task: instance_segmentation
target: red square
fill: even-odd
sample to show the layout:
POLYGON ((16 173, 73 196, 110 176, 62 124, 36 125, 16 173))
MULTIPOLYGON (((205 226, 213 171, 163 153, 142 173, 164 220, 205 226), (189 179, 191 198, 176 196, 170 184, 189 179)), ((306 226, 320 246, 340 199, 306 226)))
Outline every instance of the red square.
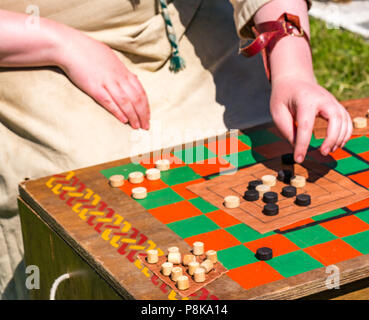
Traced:
POLYGON ((367 188, 369 188, 369 171, 364 171, 366 172, 357 173, 359 174, 350 175, 349 178, 357 182, 361 185, 367 188))
POLYGON ((341 217, 341 218, 321 223, 322 226, 329 231, 335 235, 339 237, 344 237, 365 231, 369 230, 369 224, 366 223, 360 219, 355 216, 351 215, 352 216, 341 217))
POLYGON ((323 265, 328 266, 343 261, 351 259, 357 257, 361 255, 361 253, 352 247, 341 239, 336 239, 331 241, 306 248, 303 251, 305 252, 315 259, 322 263, 323 265))
POLYGON ((280 156, 284 154, 293 152, 292 146, 285 140, 281 140, 283 141, 277 141, 272 143, 259 146, 253 148, 253 150, 268 159, 271 159, 280 156))
POLYGON ((218 251, 241 244, 236 238, 229 233, 222 229, 217 230, 197 235, 184 239, 191 247, 195 241, 199 241, 204 243, 205 250, 214 250, 218 251))
POLYGON ((168 159, 170 162, 170 169, 181 167, 185 165, 182 160, 175 156, 175 155, 168 153, 164 153, 166 154, 154 154, 149 157, 143 158, 140 162, 141 165, 147 169, 154 168, 155 166, 155 162, 160 159, 168 159))
POLYGON ((207 148, 219 156, 230 155, 228 154, 236 153, 247 150, 251 149, 251 147, 245 144, 235 137, 231 137, 224 139, 220 140, 212 141, 204 145, 207 147, 207 148))
POLYGON ((199 197, 198 196, 187 189, 187 185, 188 186, 202 182, 206 180, 204 179, 201 178, 201 179, 194 180, 180 184, 179 184, 172 186, 171 185, 171 189, 181 196, 185 199, 187 200, 195 198, 199 197))
POLYGON ((168 224, 177 221, 186 219, 192 217, 202 215, 202 212, 189 202, 187 201, 182 201, 180 202, 147 210, 151 214, 157 219, 164 224, 168 224))
POLYGON ((132 193, 132 189, 138 187, 144 187, 148 190, 146 191, 149 192, 156 191, 168 187, 168 185, 161 180, 150 181, 145 178, 143 182, 139 184, 133 184, 131 183, 127 180, 124 181, 124 185, 120 187, 119 188, 125 193, 130 197, 132 193))
POLYGON ((235 167, 224 159, 220 157, 216 157, 218 158, 212 158, 204 160, 203 160, 199 163, 188 164, 189 167, 195 172, 200 175, 204 177, 209 175, 218 173, 223 171, 227 171, 235 168, 235 167))
POLYGON ((297 222, 284 227, 279 229, 281 231, 283 231, 293 229, 298 227, 303 226, 310 223, 314 222, 314 220, 310 218, 308 218, 297 222))
POLYGON ((363 209, 369 208, 369 198, 347 206, 348 209, 352 211, 355 211, 363 209))
POLYGON ((321 153, 320 149, 316 149, 308 153, 312 158, 320 163, 328 163, 342 159, 352 156, 350 154, 343 150, 339 148, 335 152, 331 153, 327 156, 323 156, 321 153))
POLYGON ((207 217, 209 218, 219 226, 222 228, 225 228, 241 223, 241 222, 232 216, 225 212, 221 210, 217 210, 206 214, 207 217))
POLYGON ((358 155, 367 161, 369 161, 369 151, 364 152, 359 154, 358 155))
POLYGON ((259 261, 254 263, 230 270, 227 274, 231 279, 235 281, 239 284, 245 289, 249 289, 279 280, 284 279, 284 277, 280 274, 273 268, 270 265, 263 261, 259 261))
POLYGON ((244 245, 253 252, 256 253, 257 249, 263 247, 268 247, 272 249, 273 251, 273 255, 274 257, 286 254, 300 249, 298 246, 284 236, 280 234, 276 234, 271 236, 270 236, 256 240, 245 243, 244 245))

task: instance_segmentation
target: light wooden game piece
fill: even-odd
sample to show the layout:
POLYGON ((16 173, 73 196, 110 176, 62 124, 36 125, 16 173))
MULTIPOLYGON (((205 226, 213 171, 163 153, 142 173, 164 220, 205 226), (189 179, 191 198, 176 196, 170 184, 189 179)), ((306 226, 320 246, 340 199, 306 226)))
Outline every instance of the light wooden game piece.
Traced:
POLYGON ((160 159, 155 162, 156 168, 160 170, 161 171, 166 171, 170 169, 170 161, 167 159, 160 159))
POLYGON ((306 182, 306 181, 305 177, 297 175, 293 177, 292 176, 290 184, 295 187, 297 188, 301 188, 305 186, 306 182))
POLYGON ((151 181, 158 180, 160 179, 161 175, 160 170, 156 168, 151 168, 146 171, 146 178, 151 181))
POLYGON ((240 205, 240 201, 239 197, 231 195, 230 196, 226 196, 224 199, 224 204, 226 208, 236 208, 240 205))
POLYGON ((168 255, 168 262, 170 262, 174 264, 180 264, 182 259, 181 260, 181 256, 180 252, 170 252, 168 255))
POLYGON ((131 172, 128 177, 129 178, 129 182, 133 184, 138 184, 144 181, 144 174, 141 172, 131 172))
POLYGON ((173 264, 170 262, 164 262, 161 266, 161 271, 164 276, 170 276, 173 268, 173 264))
POLYGON ((208 250, 206 253, 206 255, 207 259, 208 259, 213 263, 215 264, 218 260, 217 259, 217 252, 214 250, 208 250))
POLYGON ((148 263, 153 264, 157 263, 158 261, 158 250, 148 250, 147 253, 148 254, 147 259, 148 263))
POLYGON ((179 252, 179 248, 175 246, 170 247, 168 249, 168 253, 172 253, 179 252))
POLYGON ((180 276, 177 281, 177 286, 179 290, 185 290, 189 288, 189 281, 188 277, 183 275, 184 276, 180 276))
POLYGON ((259 194, 261 198, 264 194, 265 193, 270 191, 271 189, 271 187, 267 185, 262 184, 257 186, 256 185, 255 191, 256 189, 259 193, 259 194))
POLYGON ((194 255, 200 255, 204 254, 204 244, 205 243, 201 242, 198 241, 193 243, 193 251, 194 255))
POLYGON ((171 278, 173 281, 177 281, 179 277, 183 275, 183 272, 181 267, 173 267, 171 273, 171 278))
POLYGON ((272 175, 264 175, 261 179, 264 185, 270 186, 271 187, 276 185, 276 177, 272 175))
POLYGON ((191 262, 192 262, 196 261, 196 257, 194 255, 190 254, 187 254, 183 256, 183 265, 186 266, 191 262))
POLYGON ((135 199, 145 199, 147 196, 147 189, 144 187, 136 187, 138 188, 133 188, 132 191, 132 197, 135 199))
POLYGON ((206 281, 205 280, 205 269, 201 267, 197 268, 194 272, 194 281, 198 283, 206 281))
POLYGON ((208 273, 212 270, 214 266, 213 262, 209 259, 207 259, 200 264, 200 265, 203 269, 204 267, 205 272, 208 273))
POLYGON ((363 117, 357 117, 353 119, 353 122, 354 128, 360 129, 362 128, 366 128, 367 126, 367 118, 363 117))
POLYGON ((122 175, 114 175, 109 178, 109 183, 111 187, 117 188, 123 185, 124 185, 124 176, 122 175))
POLYGON ((201 265, 197 262, 190 262, 188 265, 188 272, 191 276, 195 273, 193 272, 201 265))

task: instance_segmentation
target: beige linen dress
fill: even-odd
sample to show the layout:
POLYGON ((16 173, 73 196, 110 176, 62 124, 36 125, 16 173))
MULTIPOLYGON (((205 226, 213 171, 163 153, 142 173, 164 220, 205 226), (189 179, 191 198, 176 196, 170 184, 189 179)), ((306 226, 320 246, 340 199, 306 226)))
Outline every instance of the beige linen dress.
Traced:
POLYGON ((131 71, 137 74, 148 95, 152 117, 150 132, 136 131, 120 122, 88 96, 71 83, 58 68, 0 69, 0 297, 7 299, 25 298, 23 248, 19 219, 16 206, 17 184, 26 177, 34 179, 43 176, 113 160, 155 149, 202 138, 236 128, 246 128, 269 120, 269 84, 266 79, 260 57, 246 59, 238 55, 239 39, 236 31, 244 37, 250 35, 249 22, 254 13, 269 0, 202 0, 175 0, 169 4, 169 11, 179 42, 180 55, 186 60, 186 69, 177 73, 170 72, 168 59, 171 52, 162 16, 156 0, 16 0, 0 0, 0 9, 25 13, 36 6, 41 16, 69 25, 110 46, 131 71))

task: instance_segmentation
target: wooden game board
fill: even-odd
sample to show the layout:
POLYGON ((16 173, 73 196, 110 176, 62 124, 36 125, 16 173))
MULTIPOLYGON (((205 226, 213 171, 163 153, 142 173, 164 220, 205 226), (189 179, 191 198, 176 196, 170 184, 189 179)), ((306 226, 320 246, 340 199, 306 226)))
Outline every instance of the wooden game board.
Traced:
MULTIPOLYGON (((367 117, 369 108, 369 98, 364 99, 352 100, 342 102, 342 103, 349 113, 352 119, 356 117, 367 117)), ((321 118, 317 118, 314 128, 314 134, 317 139, 326 138, 327 125, 328 125, 327 121, 321 118)), ((353 128, 353 135, 365 135, 369 134, 369 124, 366 128, 359 129, 353 128)))
MULTIPOLYGON (((204 241, 205 250, 217 250, 219 260, 228 272, 185 299, 294 299, 311 295, 318 292, 333 292, 326 289, 326 267, 333 264, 340 269, 340 286, 369 277, 369 200, 365 199, 351 204, 340 204, 341 208, 316 215, 266 233, 261 233, 190 191, 186 187, 206 181, 216 181, 221 170, 242 171, 269 159, 278 158, 289 150, 288 143, 281 138, 273 127, 260 127, 232 137, 222 137, 216 141, 206 141, 205 145, 185 146, 182 153, 175 148, 167 151, 164 157, 170 157, 176 160, 169 171, 163 172, 161 180, 142 183, 149 191, 145 200, 133 200, 130 195, 133 186, 127 180, 120 189, 111 189, 107 179, 114 174, 128 175, 132 171, 143 171, 153 166, 152 155, 146 155, 139 164, 131 163, 129 158, 21 183, 19 200, 25 250, 26 264, 40 266, 42 281, 41 289, 31 292, 38 297, 47 299, 53 281, 64 272, 79 272, 82 265, 91 271, 87 273, 101 279, 97 288, 101 288, 101 280, 119 296, 126 299, 184 299, 139 260, 138 255, 155 248, 163 255, 167 246, 178 246, 182 252, 188 252, 195 241, 204 241), (274 256, 270 261, 258 261, 255 256, 256 249, 264 246, 272 248, 274 256), (238 145, 238 151, 219 146, 238 145), (197 154, 192 158, 185 157, 186 153, 197 154), (72 256, 78 257, 80 262, 76 262, 72 256)), ((369 138, 355 136, 344 147, 327 157, 321 157, 318 149, 323 140, 312 137, 308 154, 309 159, 326 167, 325 178, 333 173, 342 175, 365 191, 369 188, 369 138)), ((77 297, 90 281, 90 277, 68 281, 67 293, 60 292, 60 297, 77 297), (78 286, 73 287, 73 281, 78 281, 78 286)), ((333 290, 337 296, 342 290, 333 290)))
POLYGON ((214 179, 189 186, 188 189, 213 205, 235 217, 235 218, 261 233, 261 234, 278 229, 310 217, 337 209, 359 201, 369 197, 369 191, 359 186, 346 177, 316 162, 307 159, 302 165, 296 165, 290 166, 282 165, 281 160, 277 159, 267 161, 239 170, 234 174, 226 175, 222 175, 214 179), (262 213, 263 206, 266 204, 260 199, 253 202, 245 201, 243 197, 249 182, 260 179, 263 175, 277 175, 279 170, 285 168, 291 170, 293 174, 305 176, 307 179, 306 187, 297 189, 297 194, 306 193, 311 196, 312 202, 308 207, 299 207, 294 202, 295 198, 286 198, 281 195, 282 188, 288 184, 278 181, 276 186, 272 187, 272 191, 277 192, 279 197, 279 214, 275 216, 267 216, 262 213), (233 195, 238 196, 241 200, 240 207, 229 209, 224 206, 224 198, 229 195, 233 195))

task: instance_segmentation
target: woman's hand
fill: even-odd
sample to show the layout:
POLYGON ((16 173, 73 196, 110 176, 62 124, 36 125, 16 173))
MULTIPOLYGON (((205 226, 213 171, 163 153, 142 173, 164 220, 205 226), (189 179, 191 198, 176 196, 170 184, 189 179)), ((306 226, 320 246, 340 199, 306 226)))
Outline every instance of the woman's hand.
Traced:
POLYGON ((57 58, 58 64, 68 76, 70 80, 123 123, 129 122, 134 129, 142 128, 148 130, 149 128, 150 112, 147 96, 143 88, 136 75, 130 72, 109 47, 84 35, 78 31, 71 29, 66 30, 67 35, 63 34, 63 38, 67 37, 70 41, 64 42, 60 47, 57 58))
POLYGON ((280 131, 294 147, 294 157, 297 162, 302 162, 305 157, 311 138, 316 116, 319 116, 327 120, 328 124, 327 136, 320 148, 321 152, 325 156, 339 148, 344 146, 352 134, 352 122, 350 116, 344 107, 327 91, 317 84, 315 80, 302 80, 297 75, 281 77, 272 81, 272 92, 270 106, 273 119, 276 125, 280 131))

